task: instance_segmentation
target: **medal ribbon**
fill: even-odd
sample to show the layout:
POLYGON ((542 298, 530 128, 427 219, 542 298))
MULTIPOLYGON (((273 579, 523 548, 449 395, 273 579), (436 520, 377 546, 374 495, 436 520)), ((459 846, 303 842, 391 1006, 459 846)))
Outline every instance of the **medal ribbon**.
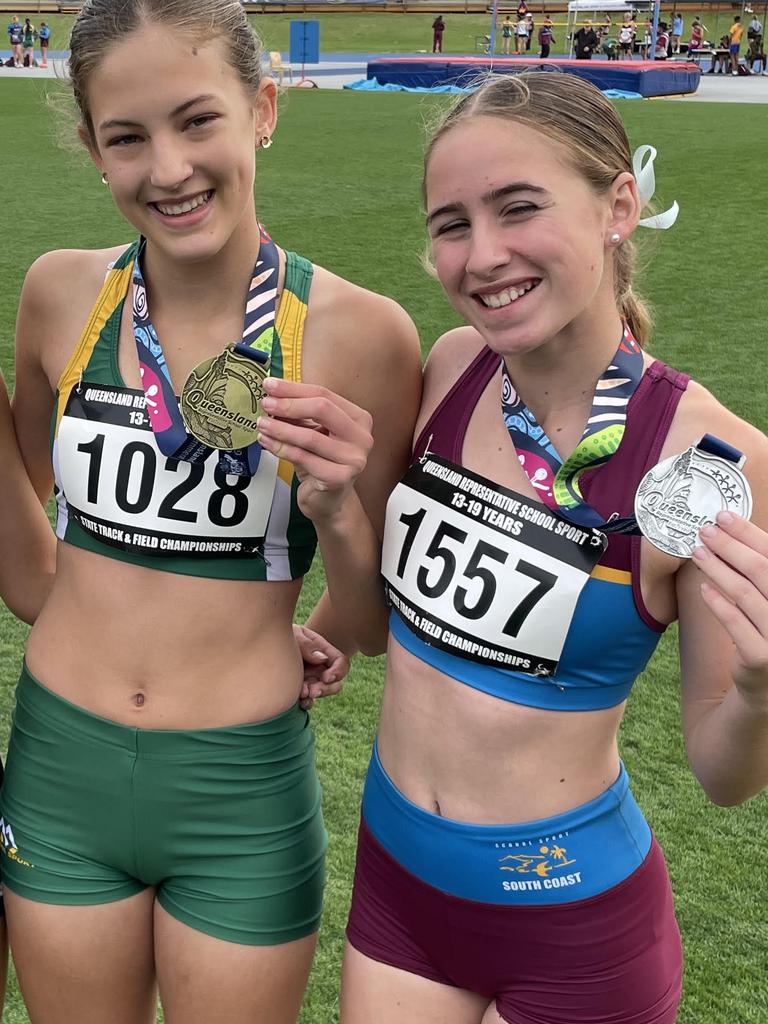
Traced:
POLYGON ((503 417, 523 469, 542 501, 565 518, 583 527, 594 527, 612 532, 639 532, 634 519, 617 519, 606 523, 596 510, 587 504, 579 488, 579 479, 583 473, 607 462, 618 448, 625 430, 627 406, 638 385, 643 373, 643 354, 626 323, 622 338, 612 361, 598 382, 584 433, 575 449, 564 462, 547 435, 516 391, 502 361, 502 409, 503 417))
MULTIPOLYGON (((159 450, 169 458, 201 464, 209 457, 213 449, 193 437, 186 429, 159 338, 150 318, 141 264, 146 242, 142 239, 133 265, 133 328, 147 413, 159 450)), ((261 225, 259 251, 246 301, 242 339, 234 347, 235 351, 268 366, 270 362, 275 336, 276 299, 279 268, 278 248, 261 225)), ((219 468, 228 475, 253 476, 257 470, 262 448, 255 442, 245 448, 219 452, 219 468)))

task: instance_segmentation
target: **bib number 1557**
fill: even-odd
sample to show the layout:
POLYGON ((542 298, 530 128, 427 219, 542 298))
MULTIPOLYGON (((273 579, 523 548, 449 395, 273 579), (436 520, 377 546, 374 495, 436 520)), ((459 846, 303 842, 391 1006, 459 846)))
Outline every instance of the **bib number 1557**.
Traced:
MULTIPOLYGON (((468 533, 454 524, 440 520, 426 548, 425 557, 433 561, 431 566, 420 565, 415 576, 416 587, 426 598, 439 599, 452 590, 452 606, 458 614, 468 620, 480 620, 490 609, 498 590, 498 575, 502 566, 506 566, 509 552, 483 539, 477 540, 468 558, 460 569, 459 565, 468 533)), ((532 580, 535 585, 514 607, 502 630, 505 635, 516 637, 533 609, 557 583, 558 576, 522 558, 512 566, 514 571, 532 580)), ((414 543, 427 515, 427 510, 422 508, 414 512, 401 514, 399 520, 407 529, 396 568, 396 574, 402 580, 405 576, 414 543)))

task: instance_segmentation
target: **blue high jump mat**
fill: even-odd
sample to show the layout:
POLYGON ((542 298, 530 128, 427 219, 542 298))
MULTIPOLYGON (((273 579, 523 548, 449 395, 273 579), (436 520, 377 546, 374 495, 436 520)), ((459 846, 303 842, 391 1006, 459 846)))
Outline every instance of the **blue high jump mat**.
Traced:
POLYGON ((521 58, 498 58, 463 56, 445 57, 426 57, 378 58, 367 63, 367 80, 376 79, 380 85, 399 85, 411 88, 429 89, 449 85, 466 88, 491 71, 496 74, 513 74, 525 68, 574 74, 589 81, 601 90, 617 90, 637 93, 644 97, 675 95, 695 92, 699 84, 701 71, 697 64, 683 62, 627 61, 521 58))

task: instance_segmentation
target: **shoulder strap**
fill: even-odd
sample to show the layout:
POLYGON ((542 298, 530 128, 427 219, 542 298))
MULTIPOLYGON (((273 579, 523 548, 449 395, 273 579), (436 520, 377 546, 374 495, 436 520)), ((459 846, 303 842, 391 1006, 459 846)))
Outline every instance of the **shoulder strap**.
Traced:
POLYGON ((139 242, 134 242, 124 251, 109 270, 98 296, 72 355, 59 380, 57 387, 59 397, 55 429, 57 433, 59 424, 71 390, 78 382, 82 373, 87 366, 94 348, 106 324, 119 304, 123 302, 130 286, 133 265, 139 242))
MULTIPOLYGON (((279 340, 282 363, 282 375, 285 380, 301 381, 301 359, 303 335, 314 268, 310 261, 290 251, 286 251, 285 275, 283 291, 277 312, 276 329, 279 340)), ((279 370, 275 365, 274 372, 279 370)))
POLYGON ((413 456, 420 456, 429 450, 456 463, 460 463, 464 439, 469 422, 475 407, 487 385, 499 368, 500 356, 485 346, 453 385, 435 409, 413 445, 413 456))

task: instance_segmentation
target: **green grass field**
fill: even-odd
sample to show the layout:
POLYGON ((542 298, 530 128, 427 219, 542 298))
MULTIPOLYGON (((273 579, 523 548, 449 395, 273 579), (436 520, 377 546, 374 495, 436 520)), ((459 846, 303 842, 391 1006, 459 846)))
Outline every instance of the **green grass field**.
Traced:
MULTIPOLYGON (((287 52, 289 44, 289 22, 303 17, 320 21, 321 50, 325 52, 412 52, 431 49, 433 14, 343 13, 301 15, 263 14, 250 16, 251 23, 261 36, 266 49, 287 52)), ((445 53, 466 53, 475 51, 475 38, 489 32, 490 16, 486 14, 463 14, 450 12, 445 15, 446 25, 444 43, 445 53)), ((67 49, 73 16, 65 15, 42 16, 52 29, 50 50, 67 49)), ((712 12, 703 19, 713 38, 725 32, 732 22, 731 12, 712 12)), ((688 33, 693 19, 699 11, 685 11, 685 28, 688 33)), ((566 14, 553 14, 555 24, 565 25, 566 14)), ((565 33, 562 27, 555 37, 564 48, 565 33)), ((36 27, 41 19, 32 15, 32 20, 36 27)), ((540 24, 541 17, 537 15, 536 20, 540 24)))
MULTIPOLYGON (((763 429, 767 429, 765 325, 768 321, 765 250, 768 221, 761 179, 768 162, 768 133, 754 130, 764 108, 733 105, 638 102, 620 106, 634 143, 651 142, 661 151, 656 165, 661 201, 679 200, 683 212, 673 231, 643 239, 652 245, 643 285, 654 299, 658 325, 652 352, 709 386, 724 403, 763 429)), ((436 285, 418 265, 424 236, 419 191, 423 120, 435 100, 416 96, 297 91, 285 98, 275 146, 260 157, 256 205, 278 242, 365 286, 392 295, 413 315, 426 352, 438 334, 457 322, 436 285)), ((731 811, 710 806, 686 766, 680 732, 675 631, 671 629, 631 699, 620 745, 641 804, 667 852, 687 954, 685 996, 679 1024, 767 1024, 765 966, 768 961, 766 838, 767 797, 731 811)), ((5 222, 5 244, 0 249, 0 363, 10 379, 15 308, 25 268, 44 250, 59 247, 93 247, 131 240, 131 230, 115 211, 95 169, 54 147, 52 117, 43 105, 44 81, 0 82, 3 200, 17 214, 5 222)), ((314 711, 331 844, 326 911, 319 949, 301 1024, 331 1024, 336 1018, 339 961, 351 880, 360 787, 376 722, 382 677, 382 661, 358 659, 343 694, 314 711)), ((5 614, 0 625, 0 720, 4 739, 26 631, 5 614)), ((6 1024, 22 1024, 28 1019, 12 982, 5 1017, 6 1024)), ((323 585, 316 569, 306 587, 301 610, 306 613, 323 585)))

